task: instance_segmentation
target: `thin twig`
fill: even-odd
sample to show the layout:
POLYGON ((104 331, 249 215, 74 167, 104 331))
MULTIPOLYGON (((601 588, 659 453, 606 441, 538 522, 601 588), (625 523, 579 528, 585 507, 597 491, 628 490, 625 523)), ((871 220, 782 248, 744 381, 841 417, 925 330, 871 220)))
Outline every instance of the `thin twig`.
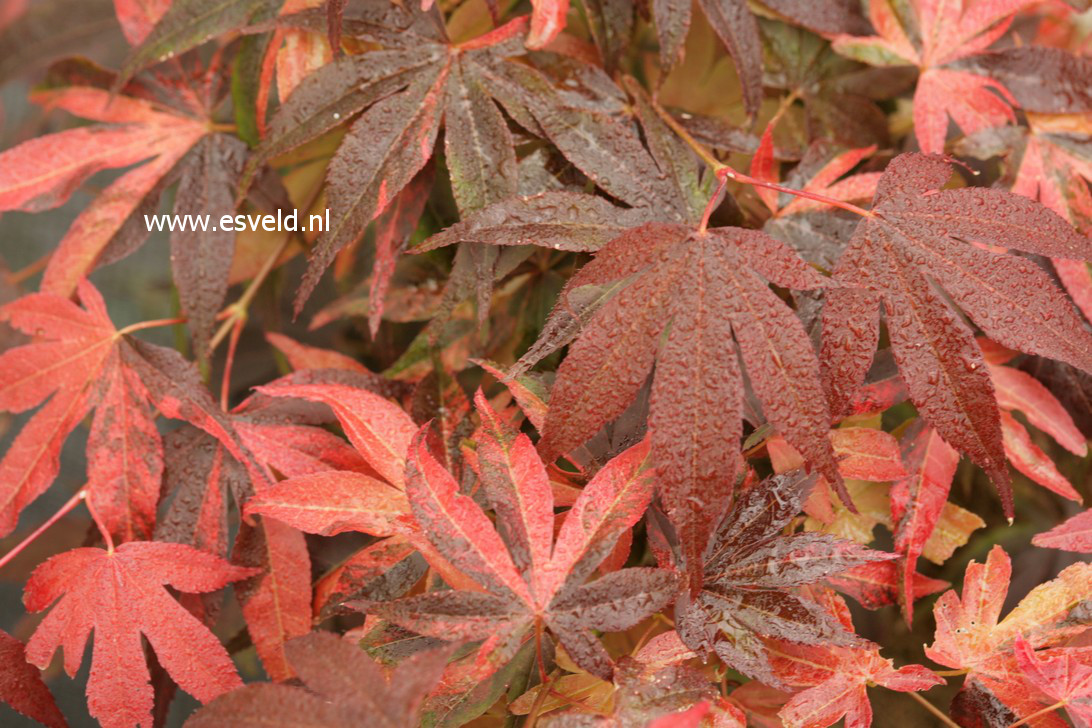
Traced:
POLYGON ((79 503, 85 499, 87 493, 86 488, 82 488, 74 495, 54 514, 0 559, 0 569, 12 561, 15 557, 37 539, 43 533, 55 523, 74 509, 79 503))
POLYGON ((1064 707, 1068 703, 1065 701, 1059 701, 1059 702, 1041 709, 1009 725, 1008 728, 1017 728, 1037 718, 1064 707))
POLYGON ((159 319, 140 322, 132 324, 118 331, 118 335, 126 335, 141 330, 186 323, 187 319, 184 317, 174 317, 176 318, 159 319))
POLYGON ((221 383, 220 399, 221 407, 224 412, 228 411, 231 376, 239 339, 246 322, 246 317, 244 316, 237 320, 236 324, 232 330, 221 383))
POLYGON ((19 284, 32 277, 46 268, 53 253, 47 253, 22 269, 8 273, 6 277, 9 283, 14 286, 19 284))
POLYGON ((99 517, 91 503, 90 499, 85 498, 85 504, 93 520, 104 539, 107 548, 107 552, 113 554, 115 547, 111 534, 99 517))
POLYGON ((956 723, 946 714, 916 692, 911 691, 905 693, 924 707, 946 726, 949 728, 960 728, 960 726, 956 723))

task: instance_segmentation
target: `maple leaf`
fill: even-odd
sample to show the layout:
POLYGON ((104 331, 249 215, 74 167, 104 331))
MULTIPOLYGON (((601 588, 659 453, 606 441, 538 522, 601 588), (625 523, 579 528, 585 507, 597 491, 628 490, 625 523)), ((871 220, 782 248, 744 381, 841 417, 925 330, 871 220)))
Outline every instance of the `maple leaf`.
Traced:
POLYGON ((475 502, 459 492, 458 484, 425 448, 423 428, 411 445, 405 485, 415 520, 437 553, 463 574, 472 588, 433 592, 384 603, 363 602, 350 604, 418 633, 439 639, 487 640, 481 648, 482 661, 505 663, 532 627, 549 629, 582 669, 609 680, 613 663, 590 629, 617 631, 633 626, 670 600, 676 587, 676 575, 666 570, 643 568, 621 569, 587 584, 583 583, 610 552, 619 536, 638 521, 651 499, 653 471, 647 468, 648 442, 634 446, 604 466, 578 496, 553 541, 553 499, 546 470, 527 437, 514 431, 496 415, 480 393, 475 400, 484 425, 478 444, 483 458, 482 479, 485 496, 498 516, 496 528, 475 502))
POLYGON ((49 400, 27 423, 0 462, 0 533, 11 533, 22 510, 48 488, 58 473, 60 448, 69 434, 96 404, 100 405, 94 417, 88 447, 90 501, 110 531, 126 539, 147 536, 154 521, 162 462, 160 439, 141 383, 118 357, 122 338, 109 319, 101 296, 86 280, 78 287, 83 308, 68 300, 48 294, 30 294, 0 308, 0 319, 41 340, 7 350, 0 357, 0 409, 19 413, 49 400))
POLYGON ((870 365, 879 330, 877 299, 883 301, 894 355, 912 402, 946 442, 967 455, 987 472, 999 490, 1007 515, 1012 516, 1011 488, 1004 462, 1001 421, 988 368, 970 330, 938 290, 939 285, 990 338, 1007 347, 1056 359, 1092 371, 1092 342, 1067 298, 1035 263, 1019 257, 982 250, 975 242, 1058 257, 1081 259, 1092 257, 1092 244, 1050 210, 1005 191, 975 188, 940 190, 952 172, 944 157, 905 153, 891 162, 879 183, 871 215, 862 222, 839 259, 833 278, 845 288, 829 292, 823 315, 822 363, 832 410, 841 413, 870 365))
MULTIPOLYGON (((33 139, 3 152, 0 156, 0 210, 19 210, 34 212, 53 208, 63 204, 85 179, 103 169, 128 166, 147 159, 164 155, 176 160, 206 132, 204 123, 139 98, 120 96, 111 102, 107 91, 91 87, 74 88, 38 92, 34 99, 48 108, 60 108, 90 120, 105 122, 102 126, 81 127, 33 139)), ((122 190, 135 195, 133 203, 154 184, 158 177, 145 174, 138 177, 131 172, 113 185, 113 193, 103 200, 104 206, 122 190)), ((70 291, 82 272, 70 278, 70 291)), ((100 209, 83 215, 101 214, 100 209)), ((159 166, 159 177, 166 170, 159 166)))
MULTIPOLYGON (((157 538, 185 543, 219 554, 228 553, 228 498, 252 515, 287 507, 278 494, 294 491, 298 483, 311 484, 343 475, 394 490, 376 479, 377 473, 362 456, 342 439, 316 425, 333 419, 326 407, 289 398, 299 393, 283 394, 276 387, 310 386, 320 390, 329 385, 330 375, 302 372, 266 385, 281 396, 272 397, 262 390, 231 410, 230 424, 272 484, 276 473, 288 477, 276 485, 253 488, 246 468, 216 440, 189 428, 167 435, 167 509, 156 531, 157 538), (309 379, 321 381, 325 376, 326 383, 298 384, 309 379)), ((286 640, 308 632, 311 624, 310 560, 303 536, 295 527, 311 530, 309 523, 277 511, 288 525, 263 517, 243 526, 235 540, 232 559, 234 563, 261 568, 261 574, 237 585, 236 590, 251 637, 268 674, 277 680, 292 676, 283 651, 286 640)), ((355 570, 338 589, 352 589, 355 581, 369 578, 355 570)), ((365 372, 344 375, 355 384, 371 382, 365 372)), ((360 391, 341 384, 331 388, 337 397, 339 386, 348 393, 360 391)), ((306 495, 318 507, 321 491, 306 495)), ((351 561, 342 568, 361 569, 365 566, 351 561)), ((350 393, 343 400, 356 404, 350 393)), ((398 560, 385 564, 393 569, 398 560)))
POLYGON ((877 0, 869 3, 870 20, 878 35, 865 37, 842 35, 835 38, 833 46, 837 52, 873 65, 887 66, 908 65, 917 66, 920 72, 913 100, 914 128, 920 148, 927 153, 943 152, 950 116, 965 134, 1015 121, 1015 115, 1011 107, 1015 100, 1006 88, 989 77, 953 67, 953 63, 985 51, 1009 29, 1014 14, 1031 4, 1033 0, 988 0, 981 2, 914 0, 911 4, 916 22, 916 42, 911 40, 914 31, 908 31, 907 19, 900 18, 891 0, 877 0))
MULTIPOLYGON (((842 647, 827 645, 807 645, 771 640, 768 646, 772 666, 782 684, 802 689, 791 697, 778 713, 787 728, 824 728, 837 722, 844 717, 846 728, 867 728, 872 725, 873 712, 866 688, 875 685, 902 692, 924 691, 945 683, 944 679, 922 665, 908 665, 895 669, 892 660, 881 658, 878 646, 842 647)), ((846 604, 835 595, 819 593, 815 598, 848 630, 852 630, 852 622, 846 604)))
POLYGON ((857 645, 862 641, 818 604, 795 594, 789 588, 815 583, 861 565, 895 558, 826 534, 806 533, 783 536, 781 531, 798 513, 817 477, 797 472, 772 476, 738 494, 735 504, 719 524, 704 553, 704 582, 699 593, 676 602, 676 624, 683 642, 700 653, 714 652, 735 669, 774 686, 779 685, 762 642, 764 637, 779 638, 801 644, 857 645))
MULTIPOLYGON (((63 203, 88 177, 103 169, 129 166, 144 161, 112 182, 76 217, 50 259, 40 290, 68 297, 74 292, 78 281, 100 265, 119 260, 137 249, 150 233, 142 216, 155 212, 164 189, 174 182, 200 150, 229 146, 235 141, 221 134, 213 134, 209 108, 216 103, 200 96, 179 71, 158 75, 154 81, 134 83, 115 98, 103 86, 113 77, 89 65, 73 61, 60 63, 53 70, 60 84, 34 93, 33 100, 49 109, 57 108, 101 124, 72 129, 34 139, 0 154, 0 209, 45 210, 63 203)), ((122 3, 118 10, 128 18, 131 10, 122 3)))
POLYGON ((242 684, 225 649, 208 629, 167 594, 165 584, 187 593, 214 592, 229 583, 253 575, 255 570, 231 565, 217 557, 181 544, 150 542, 128 542, 111 551, 95 548, 79 548, 54 556, 36 568, 25 587, 24 602, 31 612, 43 611, 56 601, 27 644, 28 661, 45 669, 57 648, 64 645, 66 672, 74 678, 81 662, 88 635, 94 629, 95 639, 87 691, 90 714, 108 728, 127 728, 138 725, 151 726, 153 696, 140 635, 147 637, 159 660, 179 686, 204 703, 242 684))
POLYGON ((3 666, 0 670, 0 700, 18 712, 50 728, 64 728, 68 725, 56 704, 38 669, 26 662, 24 643, 0 630, 0 656, 3 666))
MULTIPOLYGON (((875 152, 876 146, 848 150, 833 154, 826 144, 813 144, 793 171, 786 185, 802 191, 845 202, 868 200, 874 196, 881 173, 864 172, 846 176, 855 167, 875 152)), ((756 192, 775 218, 783 217, 823 208, 823 203, 801 197, 784 200, 776 191, 766 188, 756 188, 756 192)), ((751 163, 751 176, 769 182, 780 183, 779 168, 774 159, 773 130, 771 125, 765 131, 751 163)), ((769 221, 765 229, 769 232, 769 221)))
POLYGON ((964 64, 1004 85, 1024 110, 1049 114, 1072 114, 1086 112, 1092 109, 1092 94, 1084 81, 1092 71, 1092 62, 1088 58, 1057 48, 1035 45, 1022 47, 1018 46, 973 56, 965 60, 964 64))
POLYGON ((1064 707, 1076 725, 1087 724, 1092 720, 1092 649, 1085 647, 1075 647, 1047 650, 1037 653, 1025 639, 1018 637, 1014 644, 1014 651, 1018 665, 1024 676, 1030 683, 1047 695, 1057 700, 1057 707, 1064 707))
POLYGON ((310 559, 303 533, 272 519, 262 519, 253 526, 243 524, 236 539, 232 562, 241 566, 253 568, 261 573, 236 584, 235 591, 250 635, 266 672, 273 680, 282 680, 295 676, 285 646, 288 640, 307 634, 311 628, 311 606, 310 559))
POLYGON ((548 460, 581 444, 628 407, 656 361, 651 398, 649 428, 662 475, 665 503, 688 549, 688 567, 693 574, 713 518, 727 500, 739 462, 738 445, 741 436, 742 386, 739 357, 772 425, 837 487, 841 483, 828 436, 829 416, 818 392, 815 354, 799 319, 768 287, 766 279, 796 288, 822 288, 825 281, 783 244, 758 231, 722 227, 698 233, 683 225, 651 224, 632 229, 608 244, 572 280, 569 288, 614 283, 621 288, 591 316, 559 368, 539 449, 548 460), (671 324, 666 346, 659 347, 660 333, 671 324))
POLYGON ((1045 707, 1038 698, 1024 687, 1019 666, 1013 652, 1014 642, 1022 637, 1037 647, 1049 646, 1084 628, 1066 623, 1072 611, 1092 597, 1092 566, 1086 563, 1073 564, 1062 571, 1056 579, 1035 587, 1004 619, 999 619, 1011 576, 1011 560, 1000 546, 994 546, 984 565, 971 561, 964 576, 962 599, 952 590, 941 595, 934 607, 937 628, 934 643, 925 649, 926 656, 944 666, 968 670, 968 678, 963 689, 964 694, 984 690, 1018 716, 1028 716, 1045 707))
POLYGON ((408 728, 418 725, 416 717, 423 700, 438 681, 449 656, 449 650, 434 650, 408 658, 392 671, 387 671, 351 642, 331 633, 316 632, 287 643, 286 651, 289 662, 305 687, 263 683, 251 684, 215 700, 198 711, 186 724, 192 728, 215 728, 226 725, 252 725, 256 723, 287 725, 313 724, 330 726, 375 725, 384 728, 408 728))
MULTIPOLYGON (((846 571, 839 575, 826 578, 825 583, 842 593, 851 596, 865 609, 875 609, 897 603, 904 591, 903 578, 898 562, 894 561, 885 561, 865 564, 846 571)), ((930 578, 916 572, 912 574, 911 592, 914 599, 943 591, 951 585, 947 582, 930 578)))
POLYGON ((427 563, 408 539, 402 536, 393 536, 378 541, 355 552, 334 566, 317 581, 314 588, 313 612, 317 618, 323 619, 343 610, 342 606, 346 601, 364 599, 378 601, 392 600, 408 592, 420 579, 427 569, 427 563))
MULTIPOLYGON (((1026 113, 1027 127, 985 130, 964 140, 959 146, 960 151, 979 158, 1003 155, 1007 158, 1012 191, 1039 201, 1081 229, 1083 219, 1088 218, 1088 184, 1092 182, 1092 162, 1082 150, 1082 140, 1092 128, 1092 115, 1026 113)), ((1092 316, 1092 279, 1085 261, 1057 257, 1052 263, 1063 285, 1086 317, 1092 316)))
MULTIPOLYGON (((262 0, 172 0, 156 20, 150 30, 142 29, 140 41, 130 53, 123 66, 117 83, 120 87, 142 68, 154 62, 162 62, 191 49, 219 34, 240 28, 263 12, 276 12, 284 0, 269 2, 262 0)), ((134 43, 135 37, 130 35, 130 41, 134 43)))
MULTIPOLYGON (((488 34, 456 46, 435 31, 422 25, 392 38, 386 37, 389 49, 343 58, 304 79, 273 117, 268 134, 248 164, 242 183, 244 190, 261 164, 333 129, 341 122, 359 113, 331 161, 328 171, 331 228, 319 237, 297 298, 299 309, 336 253, 359 238, 370 221, 379 216, 430 160, 440 127, 445 126, 445 152, 455 198, 464 214, 516 192, 516 162, 510 132, 485 83, 482 74, 508 56, 525 52, 516 41, 528 22, 522 16, 488 34)), ((405 13, 413 21, 425 16, 414 10, 405 13)))

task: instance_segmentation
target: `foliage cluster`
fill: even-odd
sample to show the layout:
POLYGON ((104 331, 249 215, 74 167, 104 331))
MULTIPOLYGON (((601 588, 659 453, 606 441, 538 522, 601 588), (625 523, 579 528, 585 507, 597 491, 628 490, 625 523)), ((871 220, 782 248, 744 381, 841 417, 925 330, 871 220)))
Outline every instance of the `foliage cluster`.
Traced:
POLYGON ((92 718, 104 726, 431 726, 868 727, 878 700, 901 726, 1092 726, 1092 564, 1092 513, 1078 505, 1088 494, 1092 408, 1092 16, 1080 0, 580 0, 399 0, 10 0, 0 5, 0 75, 38 107, 0 154, 0 211, 8 218, 62 208, 80 188, 94 191, 55 247, 20 271, 0 270, 0 411, 19 417, 0 420, 0 536, 11 537, 0 564, 21 581, 28 620, 0 636, 0 701, 51 728, 92 718), (120 325, 101 272, 130 265, 148 240, 169 247, 173 317, 120 325), (147 215, 209 216, 329 215, 329 230, 187 229, 150 237, 147 215), (85 713, 63 716, 43 675, 61 648, 65 672, 77 678, 91 639, 85 713), (81 484, 51 519, 28 506, 70 480, 81 484), (61 449, 86 429, 86 469, 62 473, 61 449), (180 717, 178 688, 205 705, 180 717), (175 347, 154 343, 157 328, 175 331, 175 347))

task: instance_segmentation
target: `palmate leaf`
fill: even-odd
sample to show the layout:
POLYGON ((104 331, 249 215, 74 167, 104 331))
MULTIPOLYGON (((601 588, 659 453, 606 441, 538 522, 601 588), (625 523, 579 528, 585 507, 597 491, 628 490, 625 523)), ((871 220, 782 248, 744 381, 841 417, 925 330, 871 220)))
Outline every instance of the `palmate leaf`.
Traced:
POLYGON ((915 0, 910 3, 916 22, 916 29, 899 16, 892 0, 878 0, 869 3, 870 18, 878 36, 837 36, 833 48, 841 54, 877 66, 917 65, 920 70, 913 106, 914 129, 921 149, 927 153, 943 152, 950 116, 965 134, 1013 122, 1016 118, 1011 106, 1015 101, 1007 89, 996 81, 984 75, 955 67, 954 63, 985 51, 1007 31, 1015 13, 1031 4, 1030 0, 987 0, 975 3, 958 1, 940 3, 930 0, 915 0))
MULTIPOLYGON (((7 533, 14 529, 18 514, 50 485, 58 473, 60 449, 68 435, 93 408, 95 412, 87 447, 89 498, 108 530, 121 541, 147 537, 154 525, 162 461, 162 444, 153 419, 153 405, 162 415, 190 422, 221 442, 240 462, 256 467, 256 463, 225 415, 211 399, 193 365, 175 352, 134 339, 116 330, 96 289, 84 279, 77 285, 83 309, 68 299, 45 293, 27 295, 0 308, 0 319, 21 331, 40 337, 37 341, 7 350, 0 358, 0 408, 18 413, 45 403, 22 430, 0 462, 0 531, 7 533)), ((253 477, 264 478, 257 470, 253 477)))
POLYGON ((1092 340, 1069 301, 1042 269, 1026 258, 984 250, 979 243, 1061 258, 1092 259, 1092 243, 1051 211, 1024 198, 1000 190, 975 188, 940 190, 952 172, 946 159, 938 156, 907 154, 894 159, 880 180, 871 215, 861 223, 837 264, 833 278, 844 287, 831 293, 824 308, 822 359, 832 411, 842 413, 871 363, 879 331, 878 300, 884 303, 893 352, 912 402, 943 439, 985 469, 998 488, 1007 514, 1012 515, 1010 480, 1004 461, 1001 421, 990 373, 971 331, 940 293, 942 289, 990 338, 1010 348, 1053 358, 1092 372, 1092 340))
POLYGON ((701 654, 713 651, 730 666, 769 685, 782 685, 772 668, 762 639, 772 638, 805 645, 859 646, 864 642, 820 605, 793 592, 790 588, 816 583, 864 564, 891 560, 895 557, 826 534, 806 533, 784 536, 782 530, 799 512, 817 478, 795 470, 788 474, 772 476, 739 494, 730 512, 726 514, 704 552, 704 580, 700 591, 676 602, 676 624, 683 642, 701 654))
POLYGON ((242 685, 227 651, 207 628, 168 595, 165 584, 187 593, 210 592, 253 574, 254 570, 230 565, 222 559, 184 545, 153 542, 129 542, 110 552, 96 548, 79 548, 53 557, 36 568, 25 587, 24 602, 31 612, 41 611, 56 603, 27 644, 27 660, 43 668, 48 665, 57 648, 63 646, 66 672, 74 677, 80 665, 88 636, 94 631, 94 648, 87 690, 90 713, 108 728, 129 728, 135 724, 150 725, 153 697, 140 636, 145 635, 156 651, 157 658, 181 687, 204 703, 242 685))
POLYGON ((829 417, 819 392, 816 356, 799 319, 768 287, 766 279, 794 288, 822 288, 825 280, 781 243, 760 232, 726 227, 697 233, 687 226, 655 224, 634 228, 608 244, 572 281, 575 286, 623 281, 623 287, 591 316, 558 371, 539 451, 549 460, 581 444, 629 406, 655 362, 649 421, 653 448, 661 467, 663 498, 688 552, 688 569, 694 574, 711 525, 727 501, 739 460, 743 386, 739 357, 772 425, 836 486, 841 483, 828 437, 829 417), (669 332, 664 346, 658 344, 665 329, 669 332))
MULTIPOLYGON (((415 36, 419 42, 408 44, 404 36, 392 48, 341 59, 304 79, 273 118, 269 134, 248 163, 241 186, 245 190, 260 165, 328 131, 362 111, 344 138, 327 171, 332 227, 319 238, 296 300, 300 309, 337 252, 359 238, 368 224, 384 211, 432 157, 440 126, 446 127, 445 151, 456 200, 464 215, 514 193, 516 186, 515 155, 509 130, 481 78, 484 67, 503 62, 505 56, 523 52, 517 41, 527 25, 526 17, 520 17, 497 30, 456 47, 442 38, 415 36)), ((366 37, 370 28, 357 31, 347 22, 346 33, 363 32, 366 37)))
MULTIPOLYGON (((968 671, 968 677, 956 702, 963 700, 973 703, 979 697, 986 696, 1018 719, 1037 713, 1054 701, 1036 690, 1029 690, 1021 676, 1022 670, 1014 649, 1021 639, 1029 641, 1033 647, 1052 647, 1084 629, 1080 619, 1071 618, 1092 596, 1092 567, 1086 563, 1074 563, 1062 571, 1056 579, 1037 586, 1004 617, 1000 618, 1012 574, 1011 560, 1000 546, 994 546, 984 564, 972 561, 967 568, 961 597, 951 590, 941 596, 933 609, 937 626, 934 644, 925 647, 926 656, 939 664, 968 671)), ((1048 725, 1061 725, 1059 720, 1048 725)))
POLYGON ((390 602, 361 602, 350 604, 425 636, 451 640, 484 640, 479 659, 498 667, 510 659, 532 626, 548 628, 583 669, 608 680, 613 669, 610 657, 589 630, 619 631, 634 625, 670 600, 678 584, 675 574, 666 570, 639 568, 617 570, 590 583, 584 583, 612 549, 619 536, 638 521, 651 498, 653 471, 647 468, 648 444, 637 445, 608 463, 586 486, 563 521, 555 543, 552 537, 553 499, 544 467, 525 435, 515 433, 495 414, 480 393, 476 401, 484 422, 482 475, 486 497, 497 514, 496 529, 477 503, 459 492, 458 485, 425 448, 423 428, 411 446, 405 487, 416 522, 437 553, 463 574, 469 588, 431 592, 390 602))
MULTIPOLYGON (((899 692, 925 691, 944 683, 944 679, 922 665, 908 665, 895 669, 892 660, 881 658, 879 646, 869 644, 853 647, 826 645, 808 645, 778 640, 769 642, 772 665, 781 683, 797 690, 777 714, 787 728, 823 728, 835 724, 844 717, 846 728, 867 728, 873 724, 873 711, 866 688, 875 685, 899 692)), ((850 614, 844 602, 834 594, 818 592, 814 597, 847 629, 852 629, 850 614)))

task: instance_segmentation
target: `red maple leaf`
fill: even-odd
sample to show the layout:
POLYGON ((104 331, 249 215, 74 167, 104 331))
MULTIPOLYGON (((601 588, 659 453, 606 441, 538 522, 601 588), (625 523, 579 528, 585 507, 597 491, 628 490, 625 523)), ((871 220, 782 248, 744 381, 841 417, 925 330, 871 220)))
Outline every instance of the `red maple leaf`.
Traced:
MULTIPOLYGON (((843 647, 828 645, 807 645, 772 639, 767 645, 772 666, 782 684, 801 690, 790 698, 778 714, 787 728, 826 728, 844 717, 846 728, 867 728, 873 724, 873 712, 866 688, 876 685, 900 692, 923 691, 945 683, 944 679, 922 665, 908 665, 895 669, 892 660, 881 658, 878 645, 843 647)), ((852 622, 846 604, 834 594, 820 592, 814 596, 848 630, 852 630, 852 622)))
POLYGON ((0 354, 0 409, 19 413, 46 402, 22 429, 0 463, 0 533, 10 533, 20 512, 50 485, 58 473, 60 449, 68 435, 91 410, 95 409, 87 449, 89 502, 109 531, 121 540, 148 537, 154 525, 163 463, 161 438, 155 425, 153 406, 168 417, 187 420, 219 440, 236 459, 245 464, 251 477, 264 482, 265 476, 223 412, 212 401, 195 367, 176 352, 129 337, 126 332, 141 328, 141 323, 118 331, 109 319, 102 297, 86 279, 77 285, 83 308, 60 296, 46 293, 29 294, 0 308, 0 320, 38 339, 0 354))
POLYGON ((1063 706, 1076 725, 1092 723, 1092 647, 1064 647, 1036 652, 1028 642, 1021 637, 1013 644, 1017 663, 1025 678, 1033 685, 1058 702, 1049 708, 1055 710, 1063 706))
POLYGON ((890 0, 876 0, 869 3, 870 20, 879 35, 866 37, 842 35, 835 39, 834 48, 840 53, 873 65, 911 65, 920 67, 920 73, 913 103, 914 126, 919 145, 925 153, 943 152, 950 116, 965 134, 1013 122, 1015 115, 1010 105, 1016 102, 1003 85, 986 76, 952 67, 953 62, 985 51, 1009 29, 1014 13, 1032 4, 1034 0, 985 0, 980 2, 917 0, 911 2, 915 18, 900 18, 890 0))
POLYGON ((236 567, 215 556, 184 545, 142 541, 123 544, 115 550, 79 548, 54 556, 36 568, 25 587, 24 602, 29 611, 38 612, 57 602, 27 643, 27 659, 45 669, 58 647, 64 646, 65 671, 73 678, 80 666, 88 637, 94 629, 94 646, 87 689, 89 712, 107 728, 128 728, 152 725, 153 692, 140 635, 147 637, 159 662, 182 688, 203 703, 242 685, 228 653, 212 633, 168 594, 165 584, 186 593, 209 593, 255 573, 254 569, 236 567))
POLYGON ((582 444, 630 405, 655 364, 648 424, 662 479, 661 488, 669 516, 675 521, 687 552, 687 568, 694 577, 712 523, 727 501, 740 463, 739 444, 742 435, 743 383, 740 360, 772 426, 837 488, 842 484, 829 439, 829 414, 818 393, 816 354, 798 317, 768 286, 767 280, 795 288, 823 288, 825 280, 780 242, 760 232, 738 228, 697 230, 682 225, 651 224, 631 229, 607 245, 569 283, 572 296, 588 285, 607 287, 606 301, 591 315, 557 372, 539 450, 549 460, 582 444), (669 324, 671 329, 664 345, 658 343, 669 324))
POLYGON ((934 643, 925 648, 926 656, 942 665, 968 671, 968 677, 962 691, 969 695, 984 689, 1020 718, 1039 712, 1046 705, 1035 691, 1029 691, 1020 676, 1021 670, 1013 651, 1016 641, 1023 637, 1036 647, 1049 646, 1085 629, 1078 618, 1070 621, 1071 613, 1092 597, 1092 565, 1081 563, 1070 565, 1055 579, 1035 587, 1019 604, 1001 620, 1000 613, 1008 591, 1011 574, 1011 560, 1000 546, 994 546, 985 564, 970 562, 963 581, 962 599, 953 590, 941 595, 933 609, 937 625, 934 643))
POLYGON ((634 446, 605 465, 587 485, 566 516, 555 541, 553 537, 553 499, 546 470, 527 437, 512 430, 491 408, 479 392, 476 402, 484 423, 479 445, 484 495, 498 516, 496 527, 425 447, 423 428, 411 446, 405 485, 416 522, 436 553, 463 576, 464 587, 449 591, 437 591, 388 602, 363 602, 351 604, 420 634, 446 640, 485 640, 478 661, 500 666, 514 654, 531 630, 548 628, 583 669, 609 680, 613 662, 590 629, 617 631, 634 625, 670 600, 678 582, 671 571, 643 568, 615 570, 590 583, 584 583, 610 552, 620 535, 638 522, 651 498, 654 472, 647 467, 648 442, 634 446))

